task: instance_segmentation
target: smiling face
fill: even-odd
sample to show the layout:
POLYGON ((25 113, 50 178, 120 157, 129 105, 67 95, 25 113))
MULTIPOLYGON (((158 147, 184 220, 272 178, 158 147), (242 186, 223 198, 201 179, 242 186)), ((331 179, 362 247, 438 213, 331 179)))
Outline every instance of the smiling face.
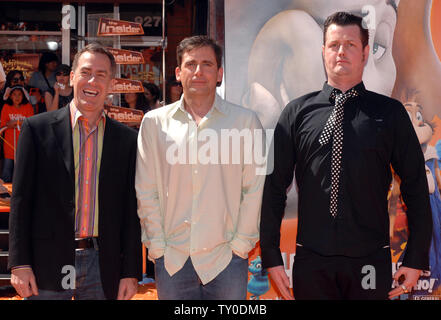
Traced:
POLYGON ((323 55, 329 84, 337 88, 350 86, 349 88, 361 82, 363 74, 363 70, 369 53, 369 47, 368 45, 363 48, 360 30, 357 25, 352 25, 342 26, 331 24, 326 33, 326 41, 323 47, 323 55))
POLYGON ((105 101, 111 86, 111 64, 109 59, 106 55, 99 53, 94 53, 85 51, 80 57, 76 69, 71 72, 70 77, 70 83, 74 90, 74 102, 76 106, 82 113, 86 112, 99 113, 103 110, 105 101))
POLYGON ((211 47, 206 46, 198 48, 195 48, 189 51, 184 52, 182 56, 182 61, 181 66, 177 67, 175 72, 177 80, 181 82, 182 84, 184 95, 188 97, 193 95, 200 96, 210 96, 215 94, 217 83, 222 81, 223 69, 218 67, 214 51, 211 47))

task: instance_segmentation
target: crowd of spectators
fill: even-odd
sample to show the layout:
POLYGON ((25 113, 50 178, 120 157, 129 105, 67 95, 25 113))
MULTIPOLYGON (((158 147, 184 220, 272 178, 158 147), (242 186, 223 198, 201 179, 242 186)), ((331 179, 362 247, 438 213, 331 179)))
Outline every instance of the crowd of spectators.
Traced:
MULTIPOLYGON (((44 112, 56 110, 65 106, 73 99, 73 89, 70 85, 70 77, 71 67, 65 64, 60 64, 57 55, 51 52, 44 52, 40 58, 37 71, 33 72, 29 79, 25 79, 24 73, 20 70, 10 70, 6 75, 0 62, 0 156, 2 167, 0 179, 7 183, 12 182, 15 148, 17 144, 20 130, 20 126, 24 118, 44 112)), ((177 81, 170 78, 167 82, 168 100, 163 100, 160 88, 156 84, 143 82, 144 93, 126 93, 122 95, 121 106, 140 110, 144 113, 162 106, 166 103, 171 103, 179 99, 183 89, 177 81)))
POLYGON ((15 151, 18 142, 21 124, 25 118, 40 113, 57 109, 64 106, 72 100, 73 96, 73 89, 69 85, 69 81, 70 67, 66 65, 59 65, 58 56, 50 52, 44 52, 39 61, 38 70, 32 73, 31 79, 25 79, 24 74, 21 70, 10 70, 4 78, 3 86, 1 72, 3 68, 0 71, 0 138, 1 177, 4 183, 11 183, 14 169, 15 151))

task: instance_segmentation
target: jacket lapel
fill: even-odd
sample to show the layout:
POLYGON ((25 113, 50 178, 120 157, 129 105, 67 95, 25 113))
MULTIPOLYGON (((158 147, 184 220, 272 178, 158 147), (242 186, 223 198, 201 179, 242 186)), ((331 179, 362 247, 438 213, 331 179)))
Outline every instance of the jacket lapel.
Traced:
POLYGON ((72 132, 70 116, 70 109, 68 106, 54 112, 54 116, 55 120, 52 124, 53 129, 58 148, 62 155, 63 160, 66 168, 71 178, 73 183, 75 183, 74 174, 74 162, 73 151, 72 132))
POLYGON ((117 161, 118 157, 116 150, 120 149, 115 145, 118 141, 117 137, 115 137, 115 129, 114 124, 110 118, 106 114, 106 122, 103 141, 103 147, 102 152, 100 169, 99 178, 99 186, 100 192, 106 184, 105 182, 103 183, 104 179, 111 177, 112 167, 112 163, 116 163, 114 162, 117 161))

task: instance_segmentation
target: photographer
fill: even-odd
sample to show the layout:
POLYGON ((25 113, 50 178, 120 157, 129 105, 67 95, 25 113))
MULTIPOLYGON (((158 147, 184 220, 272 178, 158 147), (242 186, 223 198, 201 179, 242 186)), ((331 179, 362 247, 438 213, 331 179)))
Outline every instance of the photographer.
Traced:
POLYGON ((68 65, 62 64, 57 67, 55 72, 56 78, 56 82, 53 87, 46 91, 44 95, 47 111, 51 111, 59 109, 65 106, 72 100, 73 96, 73 88, 69 84, 69 80, 71 69, 68 65))

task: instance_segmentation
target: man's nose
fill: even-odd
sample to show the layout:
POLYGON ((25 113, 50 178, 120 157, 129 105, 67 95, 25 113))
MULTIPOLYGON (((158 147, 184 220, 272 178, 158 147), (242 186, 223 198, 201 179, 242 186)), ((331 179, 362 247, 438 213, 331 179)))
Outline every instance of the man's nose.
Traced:
POLYGON ((202 73, 202 69, 200 64, 198 64, 196 65, 195 74, 201 75, 200 74, 202 73))
POLYGON ((345 53, 345 46, 343 45, 339 45, 338 52, 339 55, 344 55, 345 53))
POLYGON ((97 79, 96 75, 92 74, 91 74, 88 80, 89 83, 93 83, 97 81, 97 79))

